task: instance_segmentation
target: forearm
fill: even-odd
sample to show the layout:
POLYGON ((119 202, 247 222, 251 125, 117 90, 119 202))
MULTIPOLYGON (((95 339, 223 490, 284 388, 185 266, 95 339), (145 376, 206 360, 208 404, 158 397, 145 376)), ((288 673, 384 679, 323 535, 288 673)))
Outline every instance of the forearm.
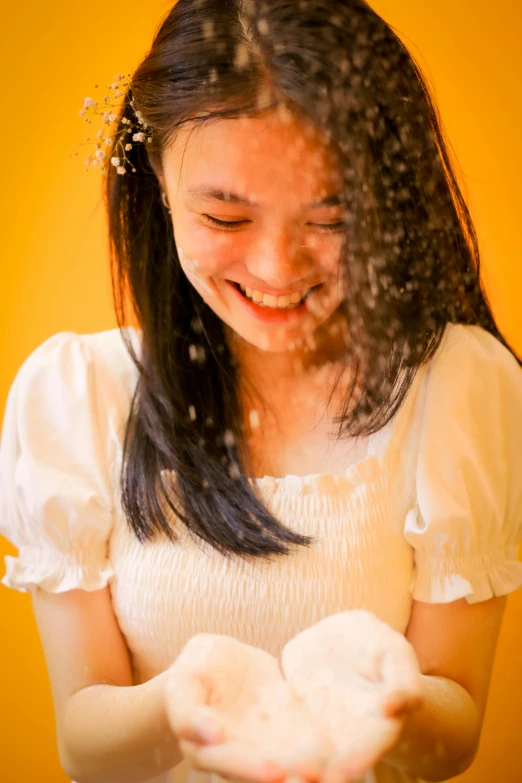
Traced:
POLYGON ((383 761, 414 776, 427 781, 444 781, 463 772, 472 763, 478 744, 481 723, 478 710, 475 703, 467 691, 454 681, 445 678, 430 676, 423 676, 423 706, 409 716, 399 739, 392 751, 384 757, 383 761))
POLYGON ((177 740, 169 726, 164 705, 163 687, 166 671, 160 675, 141 685, 123 687, 101 684, 83 689, 72 696, 66 707, 63 730, 60 745, 60 759, 65 772, 77 783, 139 783, 162 773, 178 764, 183 759, 177 740))

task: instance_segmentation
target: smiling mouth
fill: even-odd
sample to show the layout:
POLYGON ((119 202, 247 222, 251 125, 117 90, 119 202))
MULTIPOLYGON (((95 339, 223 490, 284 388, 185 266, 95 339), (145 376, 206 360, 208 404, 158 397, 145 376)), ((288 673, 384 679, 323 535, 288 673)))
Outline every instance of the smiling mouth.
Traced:
MULTIPOLYGON (((322 287, 322 283, 315 286, 311 287, 302 299, 292 307, 286 308, 282 309, 293 309, 301 306, 305 302, 308 297, 318 289, 322 287)), ((261 303, 257 303, 245 295, 245 292, 241 289, 240 284, 234 281, 229 281, 243 297, 249 301, 255 304, 263 304, 261 303)), ((276 307, 272 309, 277 309, 276 307)))

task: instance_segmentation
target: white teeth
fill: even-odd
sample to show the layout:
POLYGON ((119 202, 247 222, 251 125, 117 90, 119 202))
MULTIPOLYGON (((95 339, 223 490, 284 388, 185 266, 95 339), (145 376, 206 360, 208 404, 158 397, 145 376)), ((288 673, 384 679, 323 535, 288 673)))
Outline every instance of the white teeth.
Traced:
POLYGON ((308 290, 278 297, 272 295, 264 294, 262 292, 240 285, 240 287, 246 297, 261 305, 273 308, 289 308, 291 309, 302 301, 308 292, 308 290))

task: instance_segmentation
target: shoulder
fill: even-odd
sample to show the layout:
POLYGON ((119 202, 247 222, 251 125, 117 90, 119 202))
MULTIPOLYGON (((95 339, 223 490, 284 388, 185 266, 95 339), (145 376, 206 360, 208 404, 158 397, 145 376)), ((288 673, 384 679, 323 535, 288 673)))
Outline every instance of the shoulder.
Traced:
POLYGON ((118 328, 93 333, 57 332, 38 344, 20 365, 8 393, 3 425, 4 440, 10 430, 16 429, 20 438, 34 439, 38 437, 42 443, 47 441, 46 432, 52 440, 76 431, 82 426, 94 426, 120 441, 128 415, 139 373, 125 345, 126 337, 139 353, 140 331, 127 327, 122 336, 118 328))
POLYGON ((435 354, 424 367, 424 395, 431 400, 431 413, 448 411, 467 410, 476 415, 495 404, 502 404, 513 412, 517 409, 517 416, 522 415, 522 369, 514 353, 495 336, 479 325, 448 324, 442 340, 435 354))
POLYGON ((522 372, 516 357, 499 339, 480 326, 453 324, 447 330, 436 354, 426 366, 426 382, 419 412, 416 460, 412 475, 415 486, 415 500, 406 518, 405 533, 407 541, 417 550, 414 598, 427 603, 442 603, 464 597, 471 603, 506 594, 522 585, 522 565, 517 562, 517 552, 522 533, 522 372))
MULTIPOLYGON (((90 334, 59 332, 40 343, 22 363, 9 390, 0 439, 0 532, 20 550, 20 557, 6 559, 7 571, 3 584, 24 590, 36 584, 54 592, 77 588, 92 590, 104 586, 112 572, 107 560, 107 542, 113 522, 116 459, 138 374, 118 329, 90 334)), ((139 335, 132 330, 127 336, 136 344, 139 335)))
POLYGON ((38 344, 27 356, 18 369, 12 388, 22 389, 41 385, 41 391, 51 387, 57 393, 62 386, 66 386, 70 393, 81 395, 87 391, 85 384, 96 386, 101 394, 118 389, 121 396, 132 394, 137 380, 138 372, 125 343, 126 338, 139 355, 140 343, 140 332, 130 327, 126 327, 122 334, 118 328, 92 333, 79 333, 71 331, 63 331, 55 333, 38 344))
POLYGON ((424 404, 424 425, 429 418, 440 426, 444 432, 458 426, 461 433, 464 425, 470 434, 487 433, 498 440, 512 427, 521 434, 522 420, 522 369, 514 353, 492 334, 478 325, 449 324, 438 350, 425 367, 424 404))
POLYGON ((138 371, 129 352, 127 344, 132 347, 139 358, 141 351, 141 332, 131 327, 127 327, 121 331, 117 328, 93 333, 74 334, 74 338, 85 348, 85 353, 97 373, 98 381, 106 395, 112 395, 115 400, 121 399, 130 402, 138 379, 138 371))
POLYGON ((497 337, 479 325, 448 323, 440 345, 433 359, 433 366, 455 371, 459 373, 479 369, 483 370, 501 368, 505 372, 517 374, 521 369, 516 357, 497 337))

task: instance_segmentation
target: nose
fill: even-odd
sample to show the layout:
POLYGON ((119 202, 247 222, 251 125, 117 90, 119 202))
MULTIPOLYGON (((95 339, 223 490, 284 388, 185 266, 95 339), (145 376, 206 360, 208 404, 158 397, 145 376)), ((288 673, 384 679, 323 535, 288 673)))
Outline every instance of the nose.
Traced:
POLYGON ((252 280, 259 281, 260 287, 284 290, 290 289, 298 290, 301 284, 305 285, 310 282, 314 274, 315 264, 309 248, 302 244, 301 238, 298 231, 287 229, 280 229, 276 232, 268 233, 255 244, 255 248, 246 261, 246 266, 252 280))

